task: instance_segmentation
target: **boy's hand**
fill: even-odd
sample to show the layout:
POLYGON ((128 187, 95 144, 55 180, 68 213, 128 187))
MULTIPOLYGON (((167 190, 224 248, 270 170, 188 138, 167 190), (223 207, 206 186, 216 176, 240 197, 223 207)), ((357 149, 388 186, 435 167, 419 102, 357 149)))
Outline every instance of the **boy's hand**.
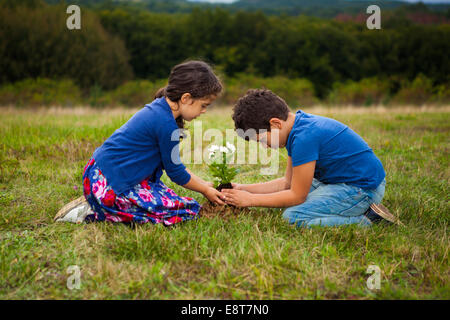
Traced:
POLYGON ((232 183, 232 185, 233 189, 238 190, 243 190, 243 186, 242 184, 232 183))
POLYGON ((226 198, 225 200, 227 204, 233 205, 237 207, 247 207, 252 206, 252 194, 246 191, 233 189, 223 189, 222 192, 225 196, 226 198))
POLYGON ((208 187, 204 193, 203 193, 206 198, 208 198, 208 200, 216 204, 222 205, 226 205, 225 204, 221 199, 225 200, 225 196, 220 192, 214 188, 212 187, 208 187))

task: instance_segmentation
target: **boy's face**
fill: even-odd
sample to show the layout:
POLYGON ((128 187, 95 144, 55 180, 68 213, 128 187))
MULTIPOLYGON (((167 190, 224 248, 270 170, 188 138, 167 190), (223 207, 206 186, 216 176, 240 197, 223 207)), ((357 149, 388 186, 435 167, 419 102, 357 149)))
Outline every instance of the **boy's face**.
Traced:
POLYGON ((269 148, 281 148, 286 146, 287 141, 290 131, 286 121, 277 118, 271 118, 270 123, 271 130, 269 131, 261 132, 256 134, 255 140, 261 143, 264 147, 269 148))

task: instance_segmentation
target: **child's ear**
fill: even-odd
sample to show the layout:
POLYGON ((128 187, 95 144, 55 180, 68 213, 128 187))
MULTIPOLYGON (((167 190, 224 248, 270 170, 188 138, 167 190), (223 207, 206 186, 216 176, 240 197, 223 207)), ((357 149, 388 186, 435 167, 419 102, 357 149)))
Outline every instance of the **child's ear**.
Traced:
POLYGON ((184 93, 181 97, 180 99, 181 103, 186 104, 191 104, 193 103, 193 99, 190 93, 184 93))
POLYGON ((269 123, 271 127, 272 128, 281 129, 282 127, 282 121, 280 119, 276 118, 271 118, 269 121, 269 123))

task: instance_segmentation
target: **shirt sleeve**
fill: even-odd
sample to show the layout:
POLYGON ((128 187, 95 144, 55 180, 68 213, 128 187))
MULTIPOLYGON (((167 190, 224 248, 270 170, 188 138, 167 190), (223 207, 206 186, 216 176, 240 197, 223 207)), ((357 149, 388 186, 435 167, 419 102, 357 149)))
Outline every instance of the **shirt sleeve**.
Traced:
POLYGON ((315 137, 311 135, 306 136, 300 136, 294 137, 290 150, 292 161, 292 165, 293 167, 301 165, 309 162, 314 161, 319 159, 319 155, 320 141, 315 137))
POLYGON ((163 122, 157 131, 157 138, 162 161, 165 170, 167 174, 171 180, 179 185, 184 185, 189 182, 191 176, 186 170, 186 168, 182 162, 181 162, 179 150, 179 142, 180 132, 178 128, 167 122, 163 122))

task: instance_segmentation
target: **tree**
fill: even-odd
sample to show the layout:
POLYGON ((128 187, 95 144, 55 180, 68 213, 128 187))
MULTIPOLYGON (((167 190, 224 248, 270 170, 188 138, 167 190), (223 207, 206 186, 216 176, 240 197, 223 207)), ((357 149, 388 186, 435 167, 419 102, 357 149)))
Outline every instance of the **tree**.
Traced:
POLYGON ((60 5, 56 6, 45 6, 36 7, 18 6, 13 8, 3 7, 0 12, 0 70, 0 82, 9 82, 27 78, 47 77, 52 78, 67 78, 74 79, 80 86, 87 87, 97 84, 105 88, 112 88, 132 77, 132 71, 128 63, 128 54, 122 41, 118 38, 109 35, 101 25, 96 15, 86 9, 82 11, 82 30, 68 30, 66 26, 66 7, 60 5))

